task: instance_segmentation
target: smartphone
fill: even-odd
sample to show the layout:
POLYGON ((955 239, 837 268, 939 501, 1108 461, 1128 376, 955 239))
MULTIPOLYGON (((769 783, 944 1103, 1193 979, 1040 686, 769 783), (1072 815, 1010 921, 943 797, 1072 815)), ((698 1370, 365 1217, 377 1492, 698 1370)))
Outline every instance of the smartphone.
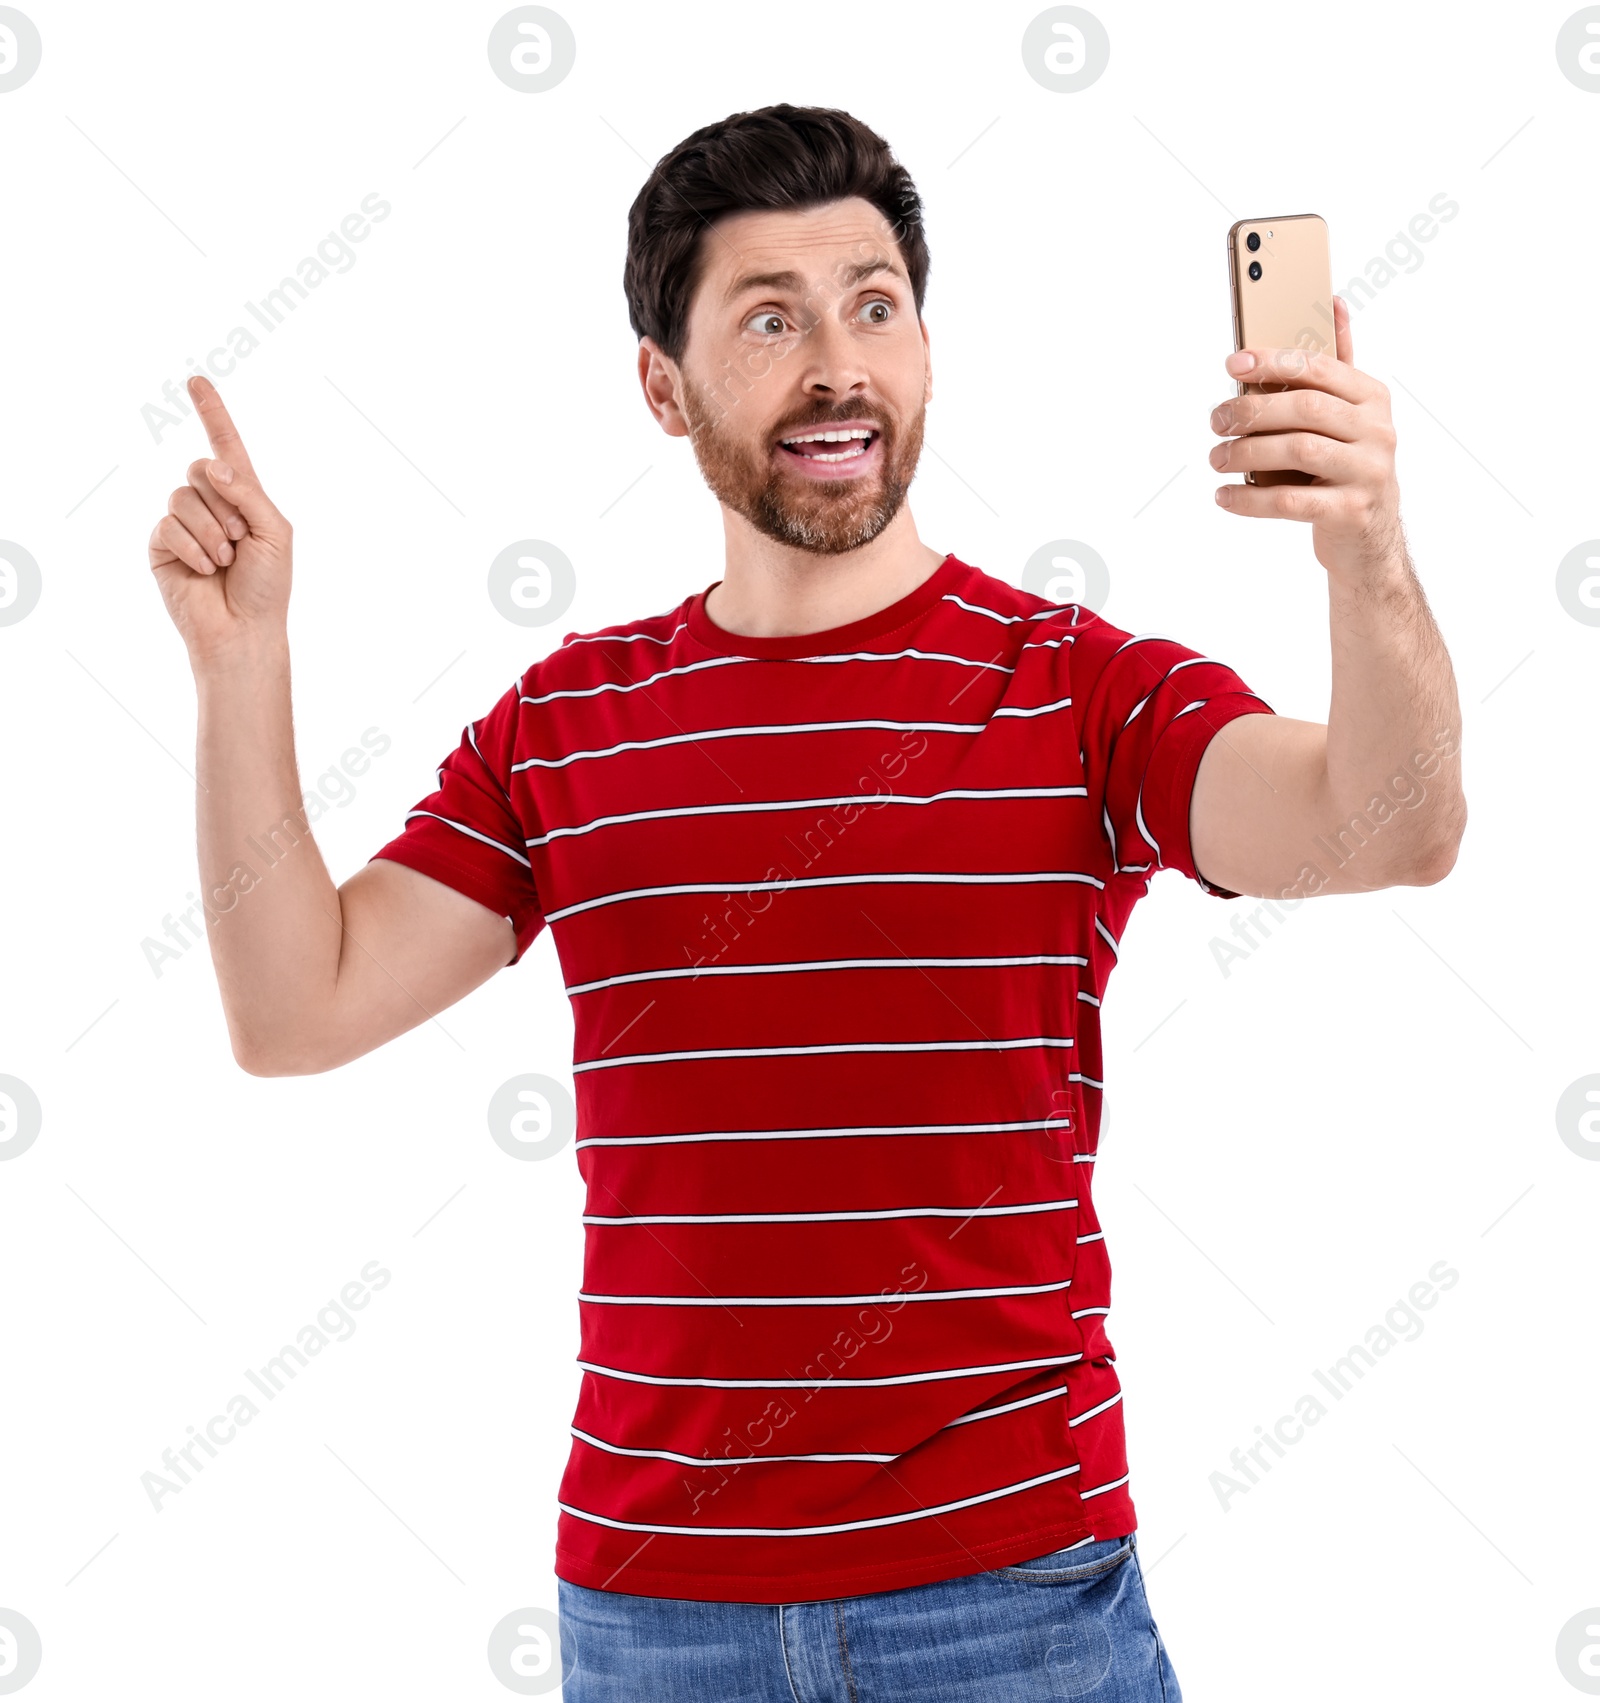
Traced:
MULTIPOLYGON (((1247 346, 1296 348, 1333 353, 1336 347, 1328 227, 1320 215, 1305 214, 1237 221, 1228 232, 1229 273, 1236 350, 1247 346)), ((1297 469, 1246 471, 1244 480, 1251 485, 1310 484, 1315 476, 1297 469)), ((1240 382, 1237 394, 1276 392, 1290 387, 1279 382, 1266 385, 1240 382)))

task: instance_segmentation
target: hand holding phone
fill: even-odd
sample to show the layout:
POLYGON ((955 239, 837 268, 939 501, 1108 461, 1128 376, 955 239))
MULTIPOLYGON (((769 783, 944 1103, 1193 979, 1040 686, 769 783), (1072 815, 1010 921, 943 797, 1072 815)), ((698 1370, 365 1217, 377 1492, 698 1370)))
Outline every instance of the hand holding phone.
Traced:
POLYGON ((1210 426, 1220 439, 1207 458, 1215 472, 1242 472, 1246 483, 1218 485, 1214 498, 1222 508, 1243 517, 1309 521, 1314 552, 1323 567, 1350 580, 1402 578, 1410 568, 1400 519, 1395 460, 1396 435, 1387 386, 1356 366, 1349 305, 1331 294, 1326 227, 1319 217, 1309 214, 1240 222, 1228 232, 1236 347, 1226 364, 1242 400, 1226 399, 1212 411, 1210 426), (1240 374, 1255 374, 1255 382, 1242 382, 1240 374))

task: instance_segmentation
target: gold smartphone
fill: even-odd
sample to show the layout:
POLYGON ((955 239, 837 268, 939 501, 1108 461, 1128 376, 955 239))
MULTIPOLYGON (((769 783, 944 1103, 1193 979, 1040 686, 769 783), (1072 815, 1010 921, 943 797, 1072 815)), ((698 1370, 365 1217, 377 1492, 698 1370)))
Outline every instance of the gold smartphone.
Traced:
MULTIPOLYGON (((1235 350, 1248 346, 1298 348, 1333 353, 1336 347, 1328 227, 1320 215, 1305 214, 1237 221, 1227 233, 1235 350)), ((1314 476, 1298 469, 1245 471, 1244 480, 1251 485, 1309 484, 1314 476)), ((1237 394, 1275 392, 1290 388, 1281 382, 1264 385, 1240 382, 1237 394)))

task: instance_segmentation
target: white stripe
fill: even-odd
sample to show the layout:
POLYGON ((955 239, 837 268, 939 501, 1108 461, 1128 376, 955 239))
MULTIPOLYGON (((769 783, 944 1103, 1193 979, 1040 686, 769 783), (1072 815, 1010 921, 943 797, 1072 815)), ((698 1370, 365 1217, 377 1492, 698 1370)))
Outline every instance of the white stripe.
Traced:
POLYGON ((974 1134, 997 1132, 1020 1132, 1058 1127, 1060 1114, 1043 1118, 1009 1122, 966 1122, 938 1125, 919 1123, 904 1125, 834 1126, 811 1128, 780 1128, 751 1131, 713 1131, 585 1138, 575 1143, 575 1151, 592 1146, 668 1145, 703 1142, 779 1140, 974 1134))
POLYGON ((632 682, 605 682, 591 687, 562 689, 535 696, 519 695, 519 703, 536 705, 563 699, 592 697, 604 692, 625 693, 643 689, 665 679, 713 668, 743 664, 747 658, 719 656, 661 670, 641 680, 632 682))
MULTIPOLYGON (((1103 834, 1110 850, 1113 874, 1120 874, 1120 866, 1114 828, 1108 806, 1102 793, 1102 806, 1101 825, 1103 834)), ((1080 766, 1086 762, 1085 755, 1080 747, 1080 766)))
POLYGON ((758 812, 778 812, 836 806, 925 805, 952 799, 987 800, 1087 796, 1086 786, 1067 787, 955 788, 928 795, 857 794, 675 807, 602 816, 580 824, 554 829, 545 835, 525 838, 526 847, 543 846, 556 839, 590 833, 602 827, 640 821, 758 812))
POLYGON ((1088 1003, 1097 1008, 1101 1007, 1101 1000, 1092 994, 1085 991, 1079 990, 1075 996, 1079 1000, 1088 1003))
POLYGON ((1022 1409, 1050 1399, 1066 1396, 1069 1392, 1069 1385, 1064 1383, 1024 1397, 962 1415, 948 1423, 943 1429, 949 1429, 1022 1409))
POLYGON ((1142 813, 1142 781, 1136 798, 1135 823, 1136 829, 1147 844, 1156 852, 1156 866, 1163 866, 1161 848, 1149 831, 1142 813))
POLYGON ((879 1387, 926 1383, 1074 1363, 1085 1357, 1080 1353, 866 1378, 823 1376, 808 1379, 786 1378, 762 1378, 744 1379, 654 1375, 623 1370, 580 1359, 575 1362, 581 1370, 620 1380, 659 1386, 721 1388, 802 1388, 879 1387))
MULTIPOLYGON (((861 1461, 884 1462, 899 1459, 903 1451, 880 1453, 805 1453, 790 1455, 710 1456, 685 1454, 671 1450, 623 1446, 605 1441, 573 1425, 568 1427, 571 1433, 592 1446, 613 1454, 636 1457, 667 1459, 700 1467, 719 1467, 731 1461, 739 1465, 779 1462, 818 1462, 861 1461)), ((962 1415, 939 1428, 940 1432, 995 1417, 1068 1394, 1068 1385, 1062 1384, 1029 1396, 962 1415)), ((1079 1420, 1069 1420, 1069 1425, 1078 1424, 1121 1399, 1120 1393, 1109 1401, 1083 1415, 1079 1420)))
POLYGON ((934 1517, 1015 1494, 1078 1472, 1081 1465, 1073 1464, 991 1491, 949 1502, 919 1508, 910 1512, 861 1520, 802 1527, 747 1527, 664 1524, 618 1520, 592 1513, 558 1500, 558 1506, 562 1511, 582 1519, 616 1529, 708 1537, 729 1536, 800 1537, 869 1529, 934 1517))
POLYGON ((804 1462, 844 1462, 848 1461, 889 1462, 899 1458, 899 1454, 892 1452, 875 1453, 867 1452, 732 1456, 701 1455, 696 1456, 665 1449, 627 1447, 607 1442, 573 1425, 569 1427, 570 1433, 592 1447, 620 1456, 663 1459, 698 1467, 720 1468, 729 1464, 740 1465, 804 1462))
POLYGON ((973 1041, 885 1042, 853 1042, 784 1046, 681 1050, 618 1056, 613 1059, 595 1059, 572 1063, 572 1073, 645 1064, 696 1060, 838 1054, 956 1052, 987 1050, 1000 1051, 1037 1047, 1072 1047, 1073 1038, 1036 1036, 973 1041))
POLYGON ((985 730, 986 722, 974 724, 863 719, 789 724, 757 724, 720 727, 644 740, 624 741, 606 748, 578 750, 557 758, 531 758, 511 764, 513 772, 534 768, 559 768, 579 760, 605 757, 621 753, 732 737, 860 729, 930 731, 979 734, 985 730))
POLYGON ((1110 1310, 1109 1306, 1097 1306, 1073 1310, 1071 1316, 1074 1320, 1093 1315, 1108 1315, 1110 1310))
POLYGON ((451 827, 466 836, 498 849, 525 867, 531 869, 531 861, 512 848, 466 825, 429 811, 413 810, 404 817, 406 823, 420 817, 433 819, 451 827))
POLYGON ((1070 696, 1051 703, 1031 708, 1012 708, 1004 707, 994 710, 992 719, 998 719, 1002 717, 1033 717, 1054 711, 1071 705, 1073 701, 1070 696))
MULTIPOLYGON (((1022 1203, 997 1207, 917 1207, 805 1212, 694 1214, 656 1214, 617 1216, 584 1214, 582 1223, 602 1227, 625 1227, 649 1224, 713 1224, 872 1221, 923 1218, 959 1218, 1000 1217, 1058 1211, 1078 1207, 1077 1197, 1065 1199, 1022 1203)), ((867 1299, 882 1299, 881 1294, 867 1299)))
MULTIPOLYGON (((686 1306, 815 1306, 872 1304, 886 1299, 882 1291, 858 1295, 788 1296, 630 1296, 586 1293, 579 1291, 577 1298, 580 1302, 617 1305, 686 1306)), ((959 1290, 906 1292, 896 1298, 905 1301, 941 1301, 1052 1293, 1071 1287, 1069 1280, 1036 1285, 975 1288, 959 1290)), ((1108 1313, 1108 1307, 1097 1310, 1108 1313)))
POLYGON ((612 891, 546 913, 547 923, 611 904, 644 898, 705 893, 736 894, 862 884, 1039 884, 1065 881, 1084 883, 1103 889, 1106 882, 1093 874, 1081 872, 1038 871, 1032 872, 970 873, 908 872, 860 873, 822 877, 795 877, 747 883, 722 881, 673 884, 612 891))
MULTIPOLYGON (((717 1469, 731 1463, 738 1465, 788 1463, 887 1462, 899 1459, 903 1452, 818 1452, 783 1455, 710 1456, 688 1454, 667 1449, 632 1447, 611 1443, 571 1424, 569 1432, 590 1446, 618 1456, 663 1459, 698 1467, 717 1469)), ((1029 1396, 964 1414, 942 1426, 934 1435, 962 1426, 996 1417, 1068 1395, 1069 1385, 1063 1384, 1029 1396)), ((1075 1427, 1100 1415, 1123 1400, 1120 1392, 1068 1421, 1069 1427, 1075 1427)))
POLYGON ((467 737, 472 749, 496 788, 507 801, 511 802, 508 790, 488 763, 477 743, 474 725, 469 723, 466 729, 467 737))
POLYGON ((1119 956, 1118 943, 1097 915, 1093 922, 1096 930, 1102 937, 1110 948, 1114 957, 1119 956))
MULTIPOLYGON (((571 635, 563 644, 598 642, 645 642, 670 643, 675 636, 686 629, 688 624, 685 620, 664 637, 641 632, 619 634, 603 633, 588 635, 571 635)), ((651 619, 660 619, 659 615, 651 619)))
POLYGON ((1055 616, 1060 611, 1053 605, 1026 615, 1005 615, 986 607, 966 602, 955 593, 945 593, 940 601, 949 601, 968 611, 986 616, 1002 624, 1014 624, 1055 616))
POLYGON ((1000 663, 980 661, 951 653, 928 652, 912 647, 893 652, 860 651, 812 656, 782 660, 811 664, 832 664, 856 661, 885 661, 908 659, 953 662, 969 667, 1013 674, 1014 668, 1000 663))
POLYGON ((862 651, 786 659, 769 659, 739 655, 719 656, 661 670, 639 681, 606 683, 584 688, 561 689, 532 697, 520 696, 521 703, 538 704, 562 699, 589 697, 605 692, 626 693, 644 689, 665 679, 716 667, 770 663, 833 664, 857 661, 887 661, 909 659, 950 662, 973 668, 1011 673, 1015 670, 1003 664, 981 661, 949 653, 926 652, 913 647, 893 652, 862 651))
POLYGON ((1131 1474, 1125 1474, 1120 1478, 1092 1488, 1080 1491, 1080 1495, 1085 1499, 1107 1493, 1127 1483, 1131 1474))
POLYGON ((1099 1415, 1115 1405, 1123 1399, 1122 1392, 1118 1393, 1074 1418, 1069 1418, 1069 1427, 1075 1427, 1099 1415))
POLYGON ((1098 1090, 1103 1090, 1103 1081, 1095 1079, 1081 1073, 1074 1072, 1069 1074, 1069 1080, 1093 1087, 1098 1090))
POLYGON ((664 979, 698 978, 702 976, 822 971, 843 968, 1012 967, 1054 965, 1087 966, 1086 956, 1075 954, 1046 954, 990 957, 894 957, 797 961, 719 966, 692 966, 634 972, 565 987, 569 996, 613 986, 664 979))

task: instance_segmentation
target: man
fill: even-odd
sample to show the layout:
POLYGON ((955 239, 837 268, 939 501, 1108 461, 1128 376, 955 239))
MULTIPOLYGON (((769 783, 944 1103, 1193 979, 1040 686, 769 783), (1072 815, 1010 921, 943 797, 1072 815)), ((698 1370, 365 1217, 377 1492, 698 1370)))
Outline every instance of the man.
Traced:
MULTIPOLYGON (((588 1186, 580 1393, 556 1549, 569 1700, 630 1696, 648 1679, 667 1695, 1006 1699, 1108 1690, 1118 1699, 1177 1699, 1177 1683, 1143 1595, 1108 1314, 1110 1270, 1091 1197, 1103 1082, 1098 1010, 1130 912, 1157 868, 1179 869, 1216 897, 1311 895, 1438 881, 1451 867, 1464 822, 1455 682, 1401 539, 1387 391, 1352 365, 1348 311, 1339 304, 1336 357, 1257 350, 1251 379, 1285 388, 1225 400, 1212 417, 1217 470, 1303 468, 1312 485, 1222 488, 1235 513, 1306 520, 1329 587, 1334 691, 1327 725, 1279 717, 1224 663, 1027 592, 919 539, 907 500, 933 388, 923 300, 929 260, 916 190, 881 138, 845 113, 780 105, 706 126, 662 159, 632 208, 625 282, 644 397, 664 432, 688 438, 725 521, 723 576, 665 613, 565 638, 466 729, 400 833, 336 890, 308 833, 257 891, 211 924, 211 944, 236 1059, 255 1075, 318 1072, 354 1059, 458 1000, 551 928, 574 1012, 579 1164, 588 1186)), ((226 883, 249 832, 298 808, 285 629, 291 538, 211 386, 192 384, 216 459, 196 461, 152 537, 151 560, 193 662, 199 698, 200 852, 208 893, 226 883)))

